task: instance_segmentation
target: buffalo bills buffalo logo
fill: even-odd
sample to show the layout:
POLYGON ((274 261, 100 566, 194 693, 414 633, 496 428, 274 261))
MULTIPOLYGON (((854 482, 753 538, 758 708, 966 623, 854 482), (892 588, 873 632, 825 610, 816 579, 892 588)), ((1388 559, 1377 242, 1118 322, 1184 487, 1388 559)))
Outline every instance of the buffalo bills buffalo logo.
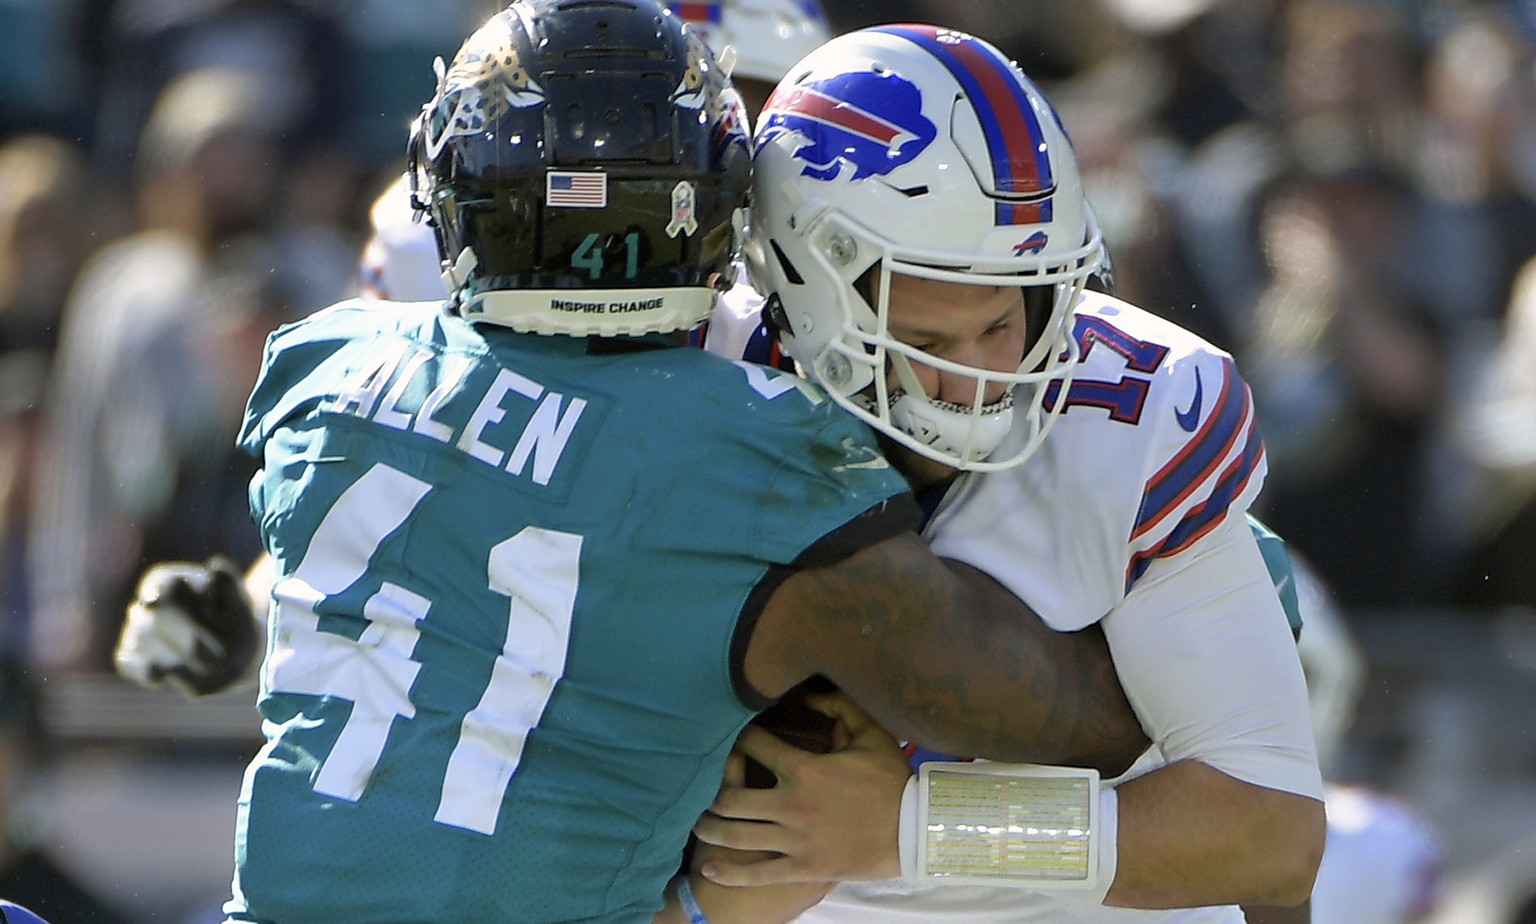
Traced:
POLYGON ((1037 255, 1044 251, 1049 242, 1049 238, 1045 231, 1036 231, 1027 238, 1014 246, 1013 251, 1014 256, 1022 256, 1026 254, 1037 255))
POLYGON ((850 73, 780 88, 767 103, 757 141, 762 146, 788 134, 798 143, 793 156, 804 163, 802 174, 818 180, 834 180, 851 169, 851 180, 886 175, 919 157, 937 137, 936 126, 922 114, 922 96, 915 84, 894 74, 850 73))

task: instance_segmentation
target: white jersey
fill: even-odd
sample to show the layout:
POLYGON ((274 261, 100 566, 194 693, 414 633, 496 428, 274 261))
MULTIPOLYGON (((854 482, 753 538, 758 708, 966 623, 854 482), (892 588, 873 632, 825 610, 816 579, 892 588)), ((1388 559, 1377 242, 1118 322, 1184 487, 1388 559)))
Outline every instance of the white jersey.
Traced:
POLYGON ((360 263, 359 294, 366 298, 400 301, 439 301, 447 297, 448 290, 443 277, 433 229, 412 206, 408 177, 402 173, 379 195, 370 209, 371 236, 364 249, 360 263))
MULTIPOLYGON (((1026 600, 1052 628, 1070 632, 1098 622, 1106 634, 1125 692, 1154 745, 1124 779, 1176 760, 1196 759, 1245 782, 1321 799, 1322 793, 1302 671, 1283 610, 1244 514, 1262 485, 1266 465, 1250 396, 1229 355, 1177 326, 1116 299, 1088 292, 1076 308, 1074 329, 1083 355, 1060 415, 1041 449, 1023 465, 1002 472, 965 474, 952 486, 924 532, 934 551, 984 570, 1026 600)), ((855 924, 866 921, 1075 922, 1155 921, 1166 924, 1242 921, 1237 907, 1155 912, 1115 909, 1056 894, 955 886, 914 889, 897 882, 842 884, 798 921, 855 924)), ((1016 430, 997 451, 1006 455, 1016 430)))

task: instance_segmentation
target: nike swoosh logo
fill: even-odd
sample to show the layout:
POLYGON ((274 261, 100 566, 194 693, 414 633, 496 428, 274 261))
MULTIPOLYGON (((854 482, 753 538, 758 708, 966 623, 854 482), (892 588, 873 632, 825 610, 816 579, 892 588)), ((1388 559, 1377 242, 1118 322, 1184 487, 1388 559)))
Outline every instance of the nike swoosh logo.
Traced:
POLYGON ((845 452, 851 456, 856 455, 866 456, 863 461, 848 462, 835 466, 835 470, 839 471, 850 470, 880 470, 890 468, 889 462, 884 456, 874 452, 867 447, 856 446, 851 438, 844 438, 843 445, 845 452))
POLYGON ((889 463, 882 459, 873 459, 865 462, 844 464, 834 467, 837 471, 860 470, 882 470, 890 468, 889 463))
POLYGON ((1176 408, 1175 412, 1178 423, 1186 432, 1194 432, 1198 424, 1203 400, 1203 391, 1199 368, 1195 369, 1195 390, 1192 402, 1186 410, 1180 411, 1176 408))

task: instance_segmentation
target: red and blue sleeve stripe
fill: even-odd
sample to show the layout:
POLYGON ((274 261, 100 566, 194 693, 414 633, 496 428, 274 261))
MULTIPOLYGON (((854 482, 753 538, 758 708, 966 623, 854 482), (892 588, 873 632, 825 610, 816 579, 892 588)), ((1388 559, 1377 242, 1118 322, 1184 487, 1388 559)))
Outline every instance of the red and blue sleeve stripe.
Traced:
POLYGON ((1149 531, 1204 484, 1232 451, 1242 431, 1242 425, 1251 412, 1251 400, 1247 387, 1237 375, 1234 363, 1227 359, 1222 366, 1222 383, 1213 407, 1204 424, 1197 429, 1182 449, 1150 478, 1145 486, 1137 520, 1130 537, 1133 541, 1149 531))
POLYGON ((996 203, 996 225, 1043 224, 1052 221, 1052 200, 1048 197, 1056 185, 1045 137, 1037 114, 1013 65, 993 49, 963 33, 928 26, 906 25, 877 29, 918 44, 943 63, 961 85, 976 112, 988 145, 997 195, 1039 197, 1030 201, 996 203))
POLYGON ((1207 491, 1205 498, 1187 509, 1180 521, 1158 542, 1133 554, 1125 578, 1127 592, 1154 559, 1178 554, 1215 529, 1225 519, 1233 503, 1245 492, 1264 458, 1264 450, 1248 387, 1238 376, 1231 360, 1223 363, 1223 384, 1215 406, 1208 418, 1180 452, 1148 481, 1131 538, 1133 542, 1156 528, 1200 490, 1207 491))

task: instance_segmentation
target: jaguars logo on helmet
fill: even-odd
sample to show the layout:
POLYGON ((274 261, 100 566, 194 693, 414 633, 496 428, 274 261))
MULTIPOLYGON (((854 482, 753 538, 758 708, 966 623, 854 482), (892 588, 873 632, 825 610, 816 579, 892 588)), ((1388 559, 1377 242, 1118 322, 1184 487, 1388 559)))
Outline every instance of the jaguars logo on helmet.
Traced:
POLYGON ((530 76, 523 66, 507 20, 497 16, 466 40, 445 74, 439 62, 436 104, 423 138, 433 156, 437 156, 449 139, 482 131, 513 107, 523 108, 538 105, 544 98, 543 90, 530 76))

